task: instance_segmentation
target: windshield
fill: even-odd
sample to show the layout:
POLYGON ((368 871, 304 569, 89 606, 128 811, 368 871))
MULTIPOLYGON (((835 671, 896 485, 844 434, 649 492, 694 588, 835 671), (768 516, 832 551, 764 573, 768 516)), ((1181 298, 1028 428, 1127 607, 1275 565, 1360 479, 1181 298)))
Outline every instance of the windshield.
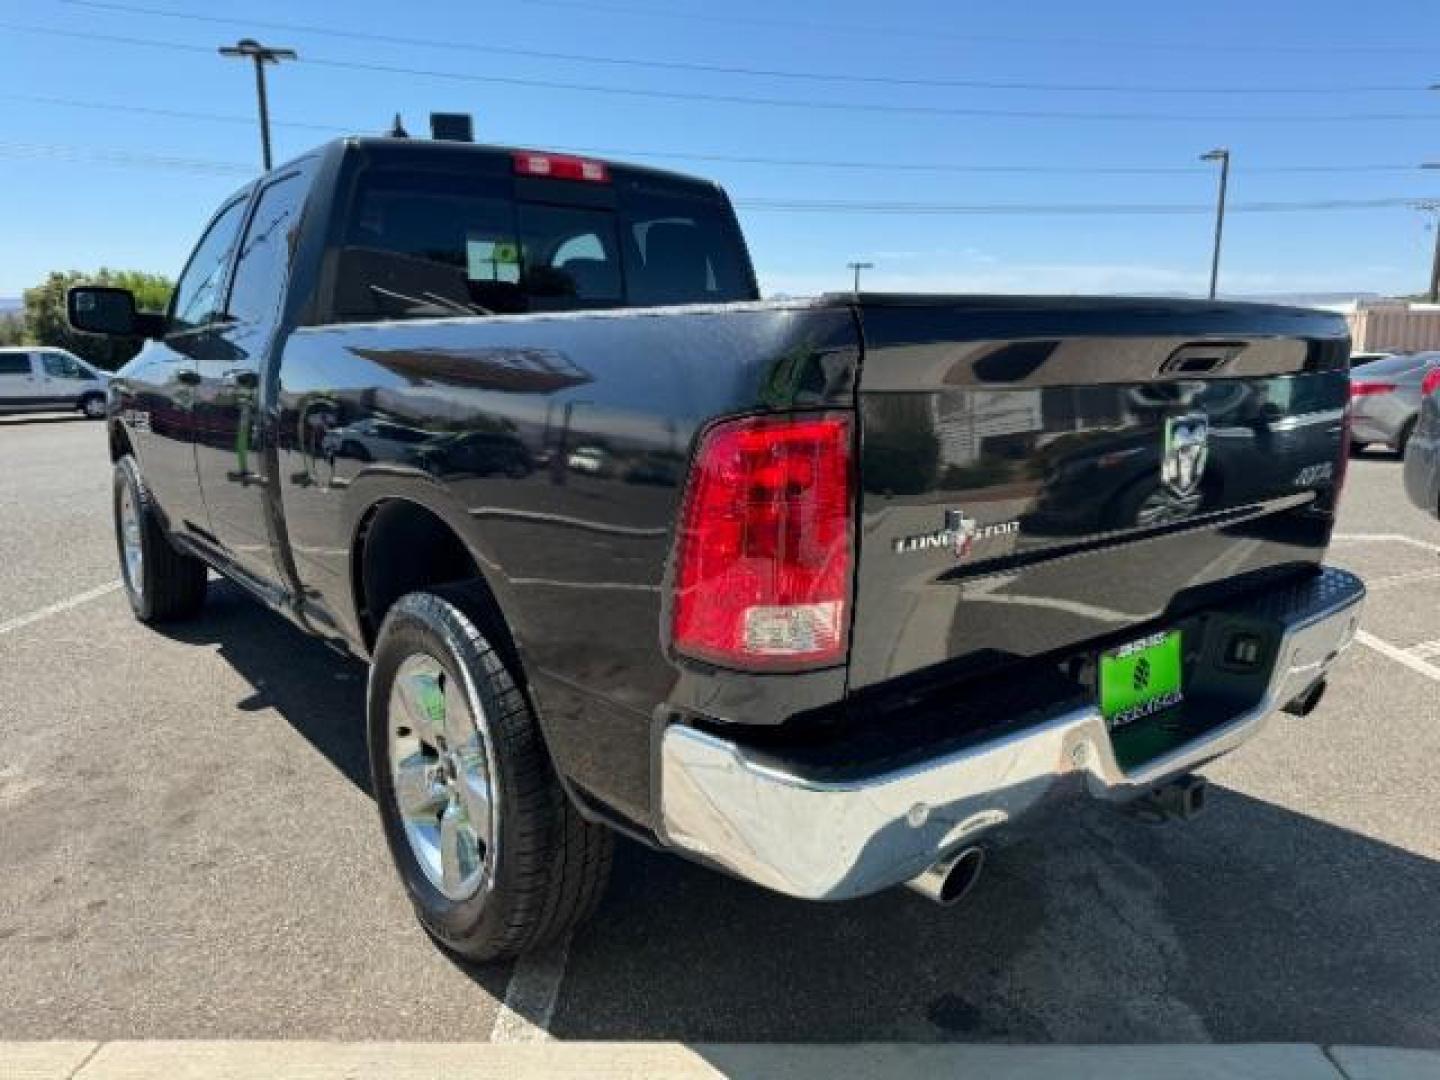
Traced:
POLYGON ((564 205, 515 199, 510 178, 466 174, 375 171, 360 178, 340 254, 334 316, 341 321, 434 317, 735 301, 754 297, 738 232, 727 205, 705 192, 694 197, 629 187, 614 200, 618 206, 564 205))

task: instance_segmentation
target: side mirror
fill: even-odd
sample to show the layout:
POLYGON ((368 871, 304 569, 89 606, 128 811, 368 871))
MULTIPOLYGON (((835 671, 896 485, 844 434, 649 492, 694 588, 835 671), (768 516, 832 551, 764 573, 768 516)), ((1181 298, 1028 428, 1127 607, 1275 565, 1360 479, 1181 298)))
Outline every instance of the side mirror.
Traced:
POLYGON ((68 289, 66 306, 68 323, 77 331, 115 337, 158 337, 164 333, 163 316, 137 311, 134 294, 123 288, 100 286, 78 286, 68 289))

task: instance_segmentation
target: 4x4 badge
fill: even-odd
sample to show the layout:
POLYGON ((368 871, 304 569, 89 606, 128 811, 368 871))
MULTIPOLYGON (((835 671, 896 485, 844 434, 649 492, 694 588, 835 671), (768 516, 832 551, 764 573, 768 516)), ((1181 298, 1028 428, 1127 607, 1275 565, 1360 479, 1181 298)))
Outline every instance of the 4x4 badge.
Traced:
POLYGON ((1011 521, 982 526, 974 519, 959 509, 946 509, 943 528, 934 532, 898 538, 892 542, 893 553, 902 554, 944 548, 949 548, 957 559, 968 557, 972 552, 976 541, 1018 533, 1020 528, 1020 521, 1011 521))

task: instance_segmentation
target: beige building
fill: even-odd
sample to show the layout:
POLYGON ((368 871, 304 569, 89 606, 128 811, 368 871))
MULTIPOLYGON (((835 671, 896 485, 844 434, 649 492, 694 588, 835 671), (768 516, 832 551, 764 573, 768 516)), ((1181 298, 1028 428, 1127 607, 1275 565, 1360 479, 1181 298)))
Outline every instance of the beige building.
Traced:
POLYGON ((1362 302, 1344 314, 1350 327, 1353 350, 1359 352, 1413 352, 1440 349, 1440 305, 1391 300, 1362 302))

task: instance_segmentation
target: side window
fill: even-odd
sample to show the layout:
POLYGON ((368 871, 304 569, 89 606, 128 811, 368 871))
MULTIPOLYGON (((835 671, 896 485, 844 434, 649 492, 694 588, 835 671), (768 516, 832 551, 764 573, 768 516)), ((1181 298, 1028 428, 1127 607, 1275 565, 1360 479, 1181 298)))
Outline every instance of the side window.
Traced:
POLYGON ((45 374, 53 378, 76 379, 84 378, 86 374, 74 357, 61 353, 46 352, 41 354, 45 374))
POLYGON ((183 331, 207 324, 220 309, 221 291, 230 254, 234 248, 247 200, 242 198, 228 205, 214 221, 195 249, 175 289, 171 307, 171 332, 183 331))
POLYGON ((261 191, 255 211, 241 246, 227 308, 229 315, 243 322, 255 322, 273 317, 288 276, 295 245, 298 239, 300 218, 307 189, 302 175, 295 173, 274 182, 261 191))
POLYGON ((30 357, 28 353, 0 353, 0 376, 30 376, 32 372, 30 357))

